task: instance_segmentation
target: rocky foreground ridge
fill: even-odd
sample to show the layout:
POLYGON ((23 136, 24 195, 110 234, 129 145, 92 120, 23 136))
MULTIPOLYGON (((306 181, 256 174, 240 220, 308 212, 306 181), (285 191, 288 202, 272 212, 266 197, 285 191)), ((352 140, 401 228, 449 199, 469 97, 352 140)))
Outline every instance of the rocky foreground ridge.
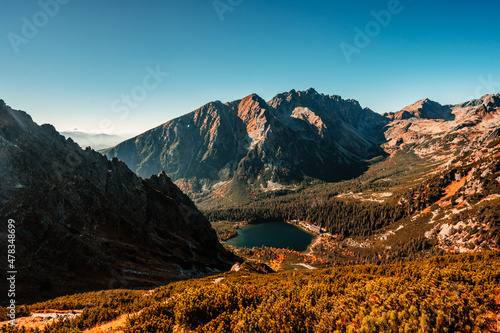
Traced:
POLYGON ((163 173, 144 179, 139 178, 123 163, 115 159, 110 160, 89 148, 83 150, 70 139, 66 140, 50 125, 37 126, 26 112, 14 110, 0 100, 0 214, 3 226, 0 230, 0 247, 7 249, 7 220, 14 219, 16 227, 16 260, 18 300, 34 300, 82 290, 160 285, 171 281, 231 268, 232 259, 220 244, 213 229, 189 198, 163 173))

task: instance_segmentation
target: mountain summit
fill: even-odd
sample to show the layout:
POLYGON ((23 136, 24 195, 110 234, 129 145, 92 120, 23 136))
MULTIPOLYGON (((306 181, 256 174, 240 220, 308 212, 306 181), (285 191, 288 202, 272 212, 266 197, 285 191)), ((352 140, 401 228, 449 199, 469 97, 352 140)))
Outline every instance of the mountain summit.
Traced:
POLYGON ((444 106, 427 98, 426 98, 404 108, 400 111, 395 113, 387 113, 383 115, 392 120, 404 120, 412 118, 427 119, 434 119, 451 120, 455 119, 451 109, 449 106, 444 106))
POLYGON ((344 100, 339 96, 321 95, 312 88, 305 91, 292 91, 280 94, 267 103, 255 93, 242 99, 226 103, 218 101, 209 103, 190 113, 175 119, 120 144, 107 152, 108 158, 116 157, 122 160, 139 175, 146 177, 164 170, 182 189, 192 193, 202 193, 234 181, 244 185, 250 184, 264 190, 273 188, 274 184, 286 185, 299 183, 307 179, 317 179, 325 181, 339 180, 359 173, 364 168, 364 161, 384 153, 379 146, 383 138, 382 129, 389 121, 368 109, 363 109, 355 100, 344 100))

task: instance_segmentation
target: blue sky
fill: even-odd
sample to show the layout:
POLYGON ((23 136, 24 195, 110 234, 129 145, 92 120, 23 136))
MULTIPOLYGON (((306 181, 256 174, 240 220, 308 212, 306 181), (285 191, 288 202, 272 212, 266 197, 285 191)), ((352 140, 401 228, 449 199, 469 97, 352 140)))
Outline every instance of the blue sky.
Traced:
POLYGON ((4 1, 0 6, 2 17, 0 24, 0 97, 14 108, 25 110, 39 123, 52 123, 60 130, 77 128, 86 131, 136 134, 191 111, 212 100, 230 101, 255 93, 268 100, 278 93, 292 89, 301 90, 313 87, 320 92, 354 99, 380 113, 397 110, 420 99, 427 97, 442 103, 458 103, 487 93, 500 92, 500 43, 498 20, 500 1, 459 1, 401 0, 398 6, 397 0, 344 1, 336 0, 311 1, 217 0, 217 11, 212 0, 155 0, 143 1, 121 0, 42 0, 38 1, 4 1), (369 45, 355 44, 356 31, 370 29, 369 45), (340 44, 358 48, 347 61, 340 44), (382 24, 377 23, 373 14, 383 11, 389 15, 382 24), (37 31, 30 30, 26 25, 33 25, 37 31), (150 72, 161 72, 153 77, 150 72))

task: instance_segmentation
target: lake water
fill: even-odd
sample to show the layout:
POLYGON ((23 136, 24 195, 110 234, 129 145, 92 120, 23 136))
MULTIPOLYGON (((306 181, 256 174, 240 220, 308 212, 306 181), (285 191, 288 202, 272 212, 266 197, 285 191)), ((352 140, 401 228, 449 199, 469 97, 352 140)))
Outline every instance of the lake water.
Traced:
POLYGON ((227 241, 227 244, 239 247, 244 247, 248 248, 265 246, 279 248, 287 248, 301 252, 305 252, 313 240, 315 236, 293 225, 282 222, 272 222, 259 224, 242 226, 238 230, 238 236, 227 241))

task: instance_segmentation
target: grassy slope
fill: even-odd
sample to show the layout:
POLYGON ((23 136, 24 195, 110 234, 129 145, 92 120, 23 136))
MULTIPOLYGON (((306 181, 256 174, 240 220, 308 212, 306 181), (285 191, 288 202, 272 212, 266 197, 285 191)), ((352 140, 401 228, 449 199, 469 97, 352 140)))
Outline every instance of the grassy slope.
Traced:
POLYGON ((327 193, 332 194, 352 192, 362 192, 366 195, 386 191, 390 188, 391 192, 398 193, 425 180, 437 165, 435 162, 424 160, 411 152, 402 152, 386 159, 372 159, 369 169, 362 175, 356 178, 333 183, 325 183, 317 181, 313 181, 296 186, 288 187, 281 191, 264 192, 252 188, 243 182, 239 181, 232 181, 225 187, 219 189, 211 196, 206 196, 196 202, 199 208, 205 211, 235 207, 240 207, 246 205, 258 206, 259 202, 272 201, 278 197, 280 201, 291 202, 306 197, 311 197, 327 193))

